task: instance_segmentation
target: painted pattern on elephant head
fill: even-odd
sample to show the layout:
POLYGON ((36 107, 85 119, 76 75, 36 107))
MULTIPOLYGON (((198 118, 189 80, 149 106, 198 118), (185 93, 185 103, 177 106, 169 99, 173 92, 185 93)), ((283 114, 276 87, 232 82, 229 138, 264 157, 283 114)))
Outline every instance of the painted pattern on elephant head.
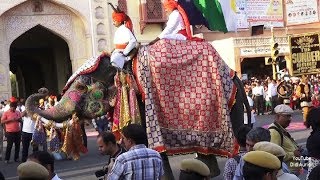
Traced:
POLYGON ((110 99, 114 96, 115 92, 113 92, 115 89, 110 90, 110 87, 107 89, 103 83, 95 80, 88 76, 83 75, 78 77, 67 91, 63 97, 60 102, 62 106, 68 107, 74 106, 74 110, 79 112, 83 117, 89 118, 93 118, 104 115, 109 111, 110 107, 109 103, 110 99))

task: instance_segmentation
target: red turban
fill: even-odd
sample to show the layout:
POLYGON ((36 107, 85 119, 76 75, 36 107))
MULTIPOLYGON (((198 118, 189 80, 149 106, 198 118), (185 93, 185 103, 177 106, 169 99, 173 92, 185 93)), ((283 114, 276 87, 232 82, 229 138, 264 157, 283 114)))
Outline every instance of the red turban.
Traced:
POLYGON ((14 97, 11 97, 9 100, 11 103, 19 101, 14 97))
POLYGON ((179 8, 178 7, 178 3, 174 0, 165 0, 163 4, 165 9, 172 10, 179 8))
POLYGON ((113 12, 112 14, 112 18, 114 21, 121 22, 125 22, 125 26, 133 32, 133 25, 131 20, 130 17, 125 14, 126 13, 120 12, 113 12))
POLYGON ((163 3, 165 9, 172 10, 177 9, 181 15, 183 19, 185 26, 187 35, 187 39, 192 39, 192 36, 190 27, 190 23, 187 15, 183 8, 179 5, 177 1, 173 0, 165 0, 163 3))

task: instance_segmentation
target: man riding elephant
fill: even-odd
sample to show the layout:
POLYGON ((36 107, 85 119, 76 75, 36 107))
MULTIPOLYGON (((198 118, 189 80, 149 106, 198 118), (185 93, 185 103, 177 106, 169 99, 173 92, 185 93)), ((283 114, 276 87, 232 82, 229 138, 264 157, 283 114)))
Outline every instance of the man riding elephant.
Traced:
POLYGON ((112 53, 111 56, 111 61, 112 65, 119 68, 123 68, 124 64, 133 58, 130 56, 130 52, 136 47, 137 41, 133 33, 133 26, 130 17, 123 12, 118 9, 114 8, 114 6, 110 3, 109 3, 113 9, 115 11, 112 13, 113 25, 118 28, 115 32, 114 37, 114 42, 115 48, 112 53))

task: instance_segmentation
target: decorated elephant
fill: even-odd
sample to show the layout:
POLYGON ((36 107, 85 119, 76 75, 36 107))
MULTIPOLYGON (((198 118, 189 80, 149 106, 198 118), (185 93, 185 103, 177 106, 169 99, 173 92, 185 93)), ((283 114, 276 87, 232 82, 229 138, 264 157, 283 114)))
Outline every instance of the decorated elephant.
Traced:
POLYGON ((119 88, 114 78, 119 72, 126 73, 133 73, 142 98, 138 99, 143 124, 146 128, 149 146, 162 154, 166 176, 169 180, 173 178, 167 155, 186 153, 197 153, 197 157, 209 165, 213 177, 220 173, 215 155, 230 156, 237 151, 237 145, 234 140, 234 134, 243 124, 244 107, 249 112, 249 107, 242 82, 236 75, 224 62, 213 47, 205 42, 166 40, 161 40, 152 46, 143 46, 139 49, 137 57, 132 64, 132 71, 118 69, 110 64, 110 55, 104 53, 97 57, 91 58, 70 77, 63 91, 63 96, 56 106, 47 110, 39 110, 36 105, 39 99, 47 95, 47 90, 40 88, 39 93, 31 95, 26 102, 26 110, 34 116, 40 117, 45 122, 51 120, 60 123, 69 118, 73 112, 77 112, 79 118, 90 119, 104 115, 115 105, 114 100, 119 94, 119 88))

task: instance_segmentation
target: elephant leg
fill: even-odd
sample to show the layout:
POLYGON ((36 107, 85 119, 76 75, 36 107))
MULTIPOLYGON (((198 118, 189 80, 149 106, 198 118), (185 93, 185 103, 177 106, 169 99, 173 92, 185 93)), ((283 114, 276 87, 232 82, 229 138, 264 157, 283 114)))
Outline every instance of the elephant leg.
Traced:
POLYGON ((201 161, 207 165, 210 171, 210 177, 215 177, 219 175, 220 175, 220 171, 216 156, 214 155, 206 155, 198 153, 197 154, 196 160, 197 159, 201 161))
POLYGON ((160 153, 160 154, 162 158, 163 164, 164 174, 164 178, 162 179, 167 180, 174 180, 173 172, 172 171, 169 161, 167 154, 164 152, 165 153, 160 153))

